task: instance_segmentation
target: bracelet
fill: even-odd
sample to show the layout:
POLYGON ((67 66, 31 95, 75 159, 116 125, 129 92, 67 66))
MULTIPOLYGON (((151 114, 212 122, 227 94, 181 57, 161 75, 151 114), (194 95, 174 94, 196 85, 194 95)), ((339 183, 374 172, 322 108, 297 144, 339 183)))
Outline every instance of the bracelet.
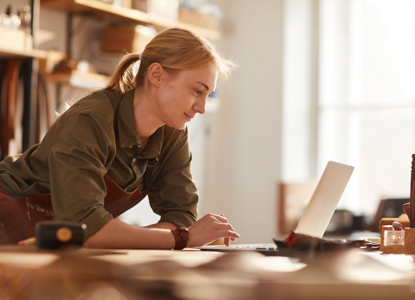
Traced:
POLYGON ((175 245, 174 249, 176 250, 180 250, 186 247, 189 238, 188 235, 188 228, 178 227, 174 230, 171 230, 172 234, 173 233, 175 240, 175 245))

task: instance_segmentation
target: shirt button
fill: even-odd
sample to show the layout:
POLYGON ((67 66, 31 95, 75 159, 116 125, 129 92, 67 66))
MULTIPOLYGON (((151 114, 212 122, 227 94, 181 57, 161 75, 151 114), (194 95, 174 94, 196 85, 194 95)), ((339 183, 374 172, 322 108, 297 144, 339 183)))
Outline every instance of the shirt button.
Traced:
POLYGON ((137 146, 140 150, 142 147, 142 145, 137 145, 137 146))

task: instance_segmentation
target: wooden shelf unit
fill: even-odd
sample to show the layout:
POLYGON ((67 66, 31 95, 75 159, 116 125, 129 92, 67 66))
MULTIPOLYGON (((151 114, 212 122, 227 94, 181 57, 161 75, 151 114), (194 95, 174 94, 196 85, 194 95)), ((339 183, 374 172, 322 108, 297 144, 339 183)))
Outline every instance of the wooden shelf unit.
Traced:
POLYGON ((180 27, 201 34, 206 37, 212 39, 220 39, 221 36, 219 32, 211 29, 197 27, 191 24, 180 22, 170 22, 160 17, 148 14, 139 10, 122 7, 95 0, 41 0, 41 6, 62 10, 73 13, 89 13, 99 17, 110 17, 114 19, 119 19, 145 25, 152 25, 160 29, 164 29, 174 27, 180 27))
POLYGON ((81 72, 76 70, 74 70, 67 72, 60 72, 49 74, 44 74, 45 78, 50 82, 59 83, 65 83, 69 82, 73 86, 83 88, 103 88, 109 82, 109 77, 100 74, 90 73, 81 72))
MULTIPOLYGON (((21 50, 9 49, 3 46, 0 46, 0 58, 22 57, 42 58, 46 58, 46 51, 42 50, 35 49, 29 50, 21 50)), ((1 40, 1 35, 0 38, 1 40)))

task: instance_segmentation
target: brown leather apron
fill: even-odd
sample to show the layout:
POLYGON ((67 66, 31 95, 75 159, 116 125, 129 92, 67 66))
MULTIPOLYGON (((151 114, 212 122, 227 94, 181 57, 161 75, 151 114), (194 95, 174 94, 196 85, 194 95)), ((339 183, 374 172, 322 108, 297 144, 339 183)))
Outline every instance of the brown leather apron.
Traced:
MULTIPOLYGON (((4 189, 0 187, 0 244, 15 244, 20 241, 34 236, 34 229, 37 222, 45 220, 54 220, 54 216, 51 203, 51 195, 47 194, 24 197, 14 198, 7 193, 4 189)), ((137 189, 130 193, 123 190, 114 182, 106 176, 104 177, 107 190, 107 194, 104 201, 104 207, 115 218, 117 217, 140 202, 148 194, 148 188, 142 190, 142 185, 137 189)))

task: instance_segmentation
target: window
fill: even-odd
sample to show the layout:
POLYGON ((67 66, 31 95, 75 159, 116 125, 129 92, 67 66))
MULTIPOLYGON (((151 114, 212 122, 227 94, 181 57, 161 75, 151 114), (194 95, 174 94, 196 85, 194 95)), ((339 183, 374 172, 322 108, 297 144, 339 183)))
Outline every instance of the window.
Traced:
POLYGON ((368 215, 375 213, 379 200, 385 197, 409 197, 410 189, 411 156, 415 151, 415 46, 415 9, 413 0, 348 0, 321 0, 319 5, 318 48, 318 88, 317 173, 321 173, 328 160, 343 162, 355 166, 355 171, 339 205, 343 208, 368 215))

